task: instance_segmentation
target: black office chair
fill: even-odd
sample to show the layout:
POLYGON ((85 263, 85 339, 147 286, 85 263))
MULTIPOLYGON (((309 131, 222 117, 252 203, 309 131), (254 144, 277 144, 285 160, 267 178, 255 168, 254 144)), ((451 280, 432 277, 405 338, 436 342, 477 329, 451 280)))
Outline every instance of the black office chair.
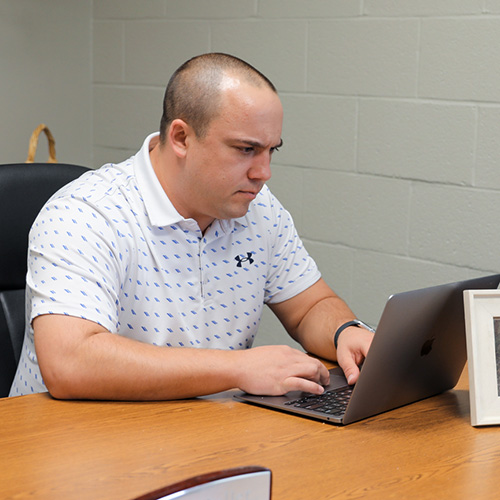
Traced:
POLYGON ((248 466, 246 467, 237 467, 196 476, 151 492, 136 498, 135 500, 171 500, 179 498, 193 500, 204 500, 210 498, 244 498, 250 500, 271 500, 272 480, 272 473, 270 469, 258 466, 248 466))
POLYGON ((25 281, 27 269, 27 249, 28 235, 31 225, 44 204, 57 190, 90 169, 81 166, 57 163, 22 163, 14 164, 0 165, 0 398, 8 395, 15 373, 19 359, 24 335, 25 317, 24 307, 25 303, 25 281))

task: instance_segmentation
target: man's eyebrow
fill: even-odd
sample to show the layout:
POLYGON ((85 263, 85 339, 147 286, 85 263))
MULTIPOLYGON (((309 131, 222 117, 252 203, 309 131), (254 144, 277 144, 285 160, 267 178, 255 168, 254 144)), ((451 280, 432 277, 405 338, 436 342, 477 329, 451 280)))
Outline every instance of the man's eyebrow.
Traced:
MULTIPOLYGON (((266 146, 257 141, 248 140, 243 138, 240 142, 259 149, 263 149, 267 147, 266 146)), ((282 147, 283 143, 283 139, 280 139, 280 143, 275 146, 272 146, 271 149, 276 149, 282 147)))

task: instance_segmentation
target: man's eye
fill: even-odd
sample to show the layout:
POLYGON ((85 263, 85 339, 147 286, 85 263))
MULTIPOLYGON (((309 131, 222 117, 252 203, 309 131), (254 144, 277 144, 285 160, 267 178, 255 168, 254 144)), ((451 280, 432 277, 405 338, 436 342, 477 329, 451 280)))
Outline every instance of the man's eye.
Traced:
POLYGON ((252 147, 240 147, 239 150, 244 154, 251 154, 254 150, 254 148, 252 147))
POLYGON ((270 150, 270 152, 271 154, 280 150, 280 146, 276 146, 278 147, 272 147, 270 150))

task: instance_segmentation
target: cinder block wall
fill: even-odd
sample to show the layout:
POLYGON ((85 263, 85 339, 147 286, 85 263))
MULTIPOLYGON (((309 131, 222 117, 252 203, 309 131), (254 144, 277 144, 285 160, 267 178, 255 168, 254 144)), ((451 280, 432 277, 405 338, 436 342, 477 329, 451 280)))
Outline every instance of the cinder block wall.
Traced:
MULTIPOLYGON (((138 150, 146 134, 158 128, 164 88, 171 73, 187 58, 208 51, 223 51, 242 57, 264 72, 277 86, 285 108, 284 147, 275 155, 271 188, 292 213, 304 241, 322 269, 325 278, 362 319, 376 324, 389 293, 500 271, 498 217, 500 213, 500 0, 400 0, 93 0, 93 140, 95 165, 120 160, 138 150)), ((275 320, 265 314, 259 343, 286 342, 286 337, 275 320)))
MULTIPOLYGON (((0 164, 24 162, 27 156, 29 140, 32 132, 40 123, 46 123, 55 138, 57 159, 61 162, 90 165, 92 160, 91 121, 91 40, 92 0, 69 1, 65 0, 0 0, 0 164)), ((41 162, 47 161, 48 155, 47 139, 41 134, 35 160, 41 162)))

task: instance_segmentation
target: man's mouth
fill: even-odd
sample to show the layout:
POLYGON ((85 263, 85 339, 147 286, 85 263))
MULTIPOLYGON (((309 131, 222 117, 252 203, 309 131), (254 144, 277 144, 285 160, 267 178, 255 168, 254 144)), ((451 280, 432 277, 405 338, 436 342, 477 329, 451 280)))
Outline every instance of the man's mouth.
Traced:
POLYGON ((237 192, 251 199, 255 199, 256 195, 257 197, 258 192, 241 190, 237 192))
POLYGON ((245 189, 240 189, 238 192, 242 193, 246 195, 251 196, 255 198, 258 194, 262 188, 262 186, 261 186, 257 188, 245 189))

